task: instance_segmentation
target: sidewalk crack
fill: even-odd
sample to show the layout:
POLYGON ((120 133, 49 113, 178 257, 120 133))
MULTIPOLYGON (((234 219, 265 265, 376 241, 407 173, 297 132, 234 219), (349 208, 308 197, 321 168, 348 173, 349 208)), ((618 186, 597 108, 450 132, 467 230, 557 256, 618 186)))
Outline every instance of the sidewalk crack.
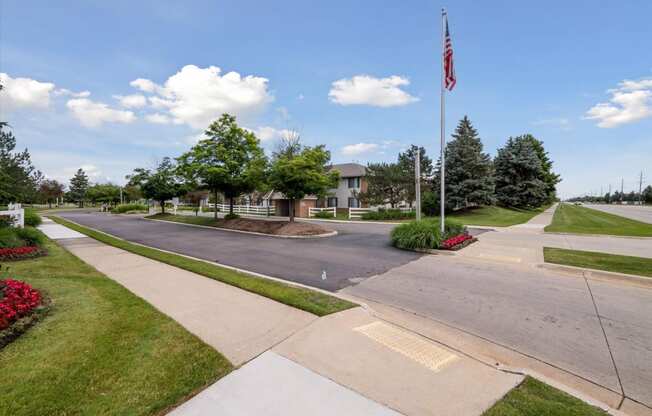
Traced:
POLYGON ((617 378, 620 387, 621 393, 621 400, 617 408, 620 409, 623 403, 626 396, 622 382, 612 350, 602 320, 598 307, 587 277, 586 276, 586 272, 583 272, 582 275, 584 279, 594 307, 595 312, 599 322, 600 327, 602 331, 603 335, 617 378))

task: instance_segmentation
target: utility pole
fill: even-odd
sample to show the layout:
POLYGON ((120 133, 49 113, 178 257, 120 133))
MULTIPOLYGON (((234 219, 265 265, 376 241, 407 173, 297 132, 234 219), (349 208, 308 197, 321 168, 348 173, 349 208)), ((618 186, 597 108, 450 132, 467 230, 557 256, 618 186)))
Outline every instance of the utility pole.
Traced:
POLYGON ((621 206, 623 201, 624 184, 624 178, 621 178, 621 189, 620 200, 621 206))
POLYGON ((642 205, 642 191, 643 175, 643 171, 641 171, 639 179, 639 205, 642 205))
POLYGON ((420 166, 420 148, 418 148, 415 157, 415 187, 416 209, 416 220, 419 221, 421 220, 421 198, 420 181, 421 177, 420 166))

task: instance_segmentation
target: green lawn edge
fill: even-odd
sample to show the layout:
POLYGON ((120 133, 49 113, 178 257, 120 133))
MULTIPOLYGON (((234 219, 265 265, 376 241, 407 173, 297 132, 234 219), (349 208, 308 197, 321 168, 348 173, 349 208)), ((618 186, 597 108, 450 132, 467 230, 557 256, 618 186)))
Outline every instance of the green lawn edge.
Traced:
POLYGON ((597 252, 564 249, 558 248, 544 247, 544 261, 550 263, 605 271, 635 275, 648 277, 652 277, 652 258, 644 258, 640 257, 619 255, 597 252))
POLYGON ((566 203, 560 203, 555 212, 551 224, 545 227, 544 231, 549 232, 553 232, 579 234, 588 234, 622 236, 639 237, 652 237, 652 224, 639 221, 589 208, 574 205, 566 203))
POLYGON ((531 377, 527 376, 520 385, 516 387, 484 413, 483 416, 533 416, 537 415, 554 416, 608 416, 607 412, 597 407, 587 404, 581 400, 531 377))
POLYGON ((16 416, 41 414, 46 415, 98 414, 107 415, 159 415, 180 404, 233 370, 232 364, 223 356, 166 315, 48 239, 45 244, 49 255, 40 258, 3 263, 1 278, 14 278, 28 283, 47 294, 51 301, 49 313, 18 338, 0 350, 0 392, 0 414, 16 416))
POLYGON ((165 252, 154 248, 137 245, 102 232, 80 225, 57 216, 49 216, 54 221, 97 240, 115 247, 208 277, 239 288, 319 316, 323 316, 343 311, 358 306, 357 304, 313 290, 243 273, 199 260, 195 260, 181 255, 165 252))

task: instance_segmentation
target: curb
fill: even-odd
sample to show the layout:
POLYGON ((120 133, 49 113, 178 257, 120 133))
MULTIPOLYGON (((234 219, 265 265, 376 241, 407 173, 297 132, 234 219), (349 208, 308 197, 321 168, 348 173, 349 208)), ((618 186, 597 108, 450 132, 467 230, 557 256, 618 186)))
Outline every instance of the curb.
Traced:
POLYGON ((279 238, 294 239, 308 239, 323 238, 330 237, 338 235, 338 231, 333 231, 328 233, 313 235, 278 235, 256 232, 224 228, 218 227, 208 226, 171 221, 161 220, 157 219, 153 219, 142 217, 144 220, 175 224, 194 227, 216 230, 240 233, 254 235, 269 237, 279 238))
POLYGON ((591 269, 552 263, 539 263, 534 266, 543 269, 557 271, 561 271, 573 274, 579 277, 586 277, 587 279, 605 281, 616 281, 632 283, 652 288, 652 278, 650 278, 634 275, 591 269))
POLYGON ((435 255, 454 256, 458 255, 458 251, 449 250, 429 249, 413 249, 412 251, 420 253, 435 255))

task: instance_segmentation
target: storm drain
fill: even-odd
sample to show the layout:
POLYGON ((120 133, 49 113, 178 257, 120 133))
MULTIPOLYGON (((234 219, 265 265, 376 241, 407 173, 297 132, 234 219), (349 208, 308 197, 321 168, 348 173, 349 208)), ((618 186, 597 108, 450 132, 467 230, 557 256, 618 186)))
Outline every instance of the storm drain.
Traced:
POLYGON ((379 321, 354 328, 354 330, 363 334, 377 342, 436 372, 448 364, 457 359, 457 356, 444 349, 439 347, 428 341, 420 337, 379 321))

